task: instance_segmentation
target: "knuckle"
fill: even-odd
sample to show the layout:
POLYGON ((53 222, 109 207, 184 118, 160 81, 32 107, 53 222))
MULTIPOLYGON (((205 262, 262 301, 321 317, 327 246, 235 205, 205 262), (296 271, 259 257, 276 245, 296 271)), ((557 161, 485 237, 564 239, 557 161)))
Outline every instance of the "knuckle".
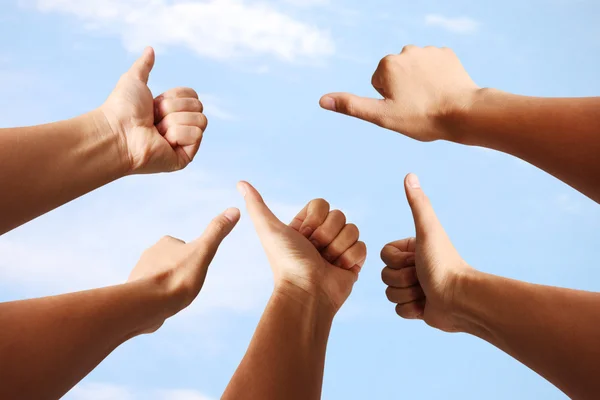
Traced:
MULTIPOLYGON (((345 226, 348 231, 349 236, 354 237, 358 237, 360 233, 358 228, 355 224, 351 223, 345 226)), ((361 243, 360 241, 359 243, 361 243)))
POLYGON ((194 101, 198 102, 196 103, 198 108, 198 112, 202 113, 204 110, 204 106, 202 102, 198 99, 194 101))
POLYGON ((213 231, 218 234, 224 232, 227 228, 229 224, 229 222, 225 217, 221 216, 219 216, 213 220, 212 227, 213 231))
POLYGON ((393 288, 388 286, 386 289, 385 293, 388 300, 392 302, 393 302, 394 293, 394 289, 393 288))
POLYGON ((404 46, 401 52, 402 53, 406 53, 412 51, 413 51, 418 48, 417 46, 413 45, 408 45, 404 46))
POLYGON ((317 209, 325 209, 329 210, 330 206, 329 202, 326 200, 322 198, 318 198, 318 199, 313 200, 313 206, 317 209))
POLYGON ((346 222, 346 218, 345 214, 341 211, 336 209, 337 210, 332 210, 330 213, 331 217, 335 219, 337 221, 343 221, 344 225, 346 222))

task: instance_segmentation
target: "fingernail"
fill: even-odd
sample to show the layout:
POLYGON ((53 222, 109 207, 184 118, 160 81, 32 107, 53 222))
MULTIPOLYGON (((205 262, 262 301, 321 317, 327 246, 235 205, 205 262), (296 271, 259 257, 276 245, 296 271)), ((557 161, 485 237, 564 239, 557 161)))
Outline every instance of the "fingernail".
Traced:
POLYGON ((313 229, 309 227, 303 227, 300 232, 303 236, 307 237, 307 238, 311 236, 313 232, 313 229))
POLYGON ((246 186, 241 182, 239 182, 236 187, 237 187, 238 192, 244 197, 245 197, 247 193, 246 186))
POLYGON ((324 109, 332 111, 336 111, 336 104, 334 99, 330 97, 324 97, 322 100, 321 105, 324 109))
POLYGON ((223 214, 226 218, 232 222, 236 222, 239 216, 239 210, 235 208, 228 208, 223 214))
POLYGON ((414 174, 410 174, 407 179, 409 187, 414 188, 412 189, 417 189, 421 187, 420 184, 418 177, 414 174))
POLYGON ((411 255, 413 256, 409 256, 406 260, 406 264, 407 266, 411 266, 415 265, 416 259, 415 255, 411 255))

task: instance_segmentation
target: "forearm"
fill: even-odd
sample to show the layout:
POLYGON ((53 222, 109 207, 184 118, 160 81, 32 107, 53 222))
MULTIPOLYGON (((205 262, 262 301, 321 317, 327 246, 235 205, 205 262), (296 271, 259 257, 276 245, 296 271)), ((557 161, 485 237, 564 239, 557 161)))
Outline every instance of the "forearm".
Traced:
POLYGON ((577 399, 588 399, 600 397, 600 382, 597 378, 600 374, 600 294, 530 284, 480 273, 476 273, 466 279, 457 292, 460 299, 458 303, 464 330, 489 342, 517 359, 544 377, 571 397, 577 399))
POLYGON ((138 282, 129 284, 65 295, 0 304, 0 383, 0 398, 30 400, 59 399, 94 368, 119 345, 159 322, 162 315, 164 321, 163 300, 156 295, 157 291, 147 283, 138 282))
POLYGON ((472 106, 464 109, 457 115, 453 116, 451 122, 455 140, 460 143, 490 148, 516 156, 548 172, 600 203, 600 162, 598 156, 600 152, 600 98, 537 98, 514 95, 491 89, 482 89, 475 95, 472 106))
POLYGON ((35 127, 2 129, 0 133, 0 219, 0 235, 84 194, 117 179, 127 173, 127 162, 123 146, 111 132, 107 122, 101 113, 95 111, 73 119, 35 127))
POLYGON ((334 314, 331 306, 306 294, 300 290, 276 289, 268 304, 247 352, 226 390, 223 399, 272 399, 301 400, 320 399, 327 342, 334 314))

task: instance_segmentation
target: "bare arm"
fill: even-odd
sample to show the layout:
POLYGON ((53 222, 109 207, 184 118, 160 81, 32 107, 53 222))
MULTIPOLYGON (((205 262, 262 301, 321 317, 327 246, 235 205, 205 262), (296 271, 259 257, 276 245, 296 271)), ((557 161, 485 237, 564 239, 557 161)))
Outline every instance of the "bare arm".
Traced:
POLYGON ((514 95, 491 89, 481 89, 473 82, 454 53, 445 48, 406 46, 401 54, 388 56, 381 61, 371 82, 384 99, 365 98, 345 93, 334 93, 324 96, 321 100, 322 107, 368 121, 421 141, 446 140, 464 144, 486 147, 508 153, 531 163, 551 174, 600 203, 600 98, 539 98, 514 95))
POLYGON ((600 294, 530 284, 482 273, 471 268, 458 254, 437 218, 429 201, 419 186, 413 174, 406 181, 407 196, 414 216, 417 237, 391 243, 382 249, 382 258, 387 266, 382 273, 383 280, 388 286, 386 293, 390 301, 397 304, 396 311, 403 318, 422 319, 431 326, 449 332, 464 332, 478 336, 499 348, 531 368, 574 399, 597 399, 600 395, 600 381, 596 378, 600 373, 600 319, 600 294))
POLYGON ((448 119, 454 118, 453 125, 454 138, 459 143, 490 148, 510 154, 529 162, 559 179, 596 201, 600 203, 600 97, 592 98, 539 98, 514 95, 490 89, 477 90, 472 106, 464 109, 448 119))
POLYGON ((355 225, 346 224, 346 218, 339 210, 329 211, 329 204, 323 200, 314 200, 305 207, 289 226, 285 225, 272 214, 256 190, 247 183, 240 183, 239 189, 245 196, 247 208, 266 252, 275 277, 275 290, 268 304, 245 356, 223 395, 223 399, 300 400, 320 400, 327 343, 333 318, 349 295, 366 257, 366 246, 358 241, 359 233, 355 225))
POLYGON ((481 273, 476 273, 463 279, 458 290, 456 313, 464 322, 465 332, 478 336, 499 348, 531 368, 556 386, 573 399, 597 399, 600 395, 600 383, 597 378, 600 374, 600 345, 598 339, 600 335, 600 294, 530 284, 481 273))
POLYGON ((34 127, 0 129, 0 235, 74 199, 125 175, 174 171, 185 167, 193 158, 198 150, 206 122, 198 96, 192 89, 182 88, 173 89, 153 99, 147 84, 154 62, 154 52, 148 48, 144 54, 120 80, 112 94, 100 108, 82 116, 70 120, 34 127))
POLYGON ((0 187, 2 191, 0 198, 0 234, 15 228, 59 206, 125 175, 128 171, 127 157, 101 112, 96 111, 70 120, 35 127, 0 129, 0 187))
POLYGON ((131 275, 127 284, 58 296, 5 303, 0 304, 0 399, 51 400, 60 398, 91 371, 118 346, 137 335, 154 332, 169 318, 190 304, 202 288, 208 267, 220 243, 231 231, 239 219, 239 210, 231 209, 213 221, 201 238, 188 244, 174 238, 166 237, 144 253, 131 275))
POLYGON ((298 289, 290 286, 276 289, 266 308, 247 352, 226 391, 223 399, 320 399, 327 343, 334 314, 330 304, 322 304, 313 297, 298 289))

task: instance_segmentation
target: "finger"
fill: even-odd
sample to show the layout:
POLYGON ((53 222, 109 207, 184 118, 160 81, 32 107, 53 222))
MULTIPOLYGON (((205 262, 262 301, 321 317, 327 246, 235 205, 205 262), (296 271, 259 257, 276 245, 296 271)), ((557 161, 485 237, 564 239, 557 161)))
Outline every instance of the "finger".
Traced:
POLYGON ((237 188, 240 193, 244 198, 248 212, 259 235, 268 230, 270 230, 283 224, 272 212, 264 202, 264 200, 255 188, 247 182, 242 181, 238 183, 237 188))
POLYGON ((382 281, 387 285, 391 287, 400 288, 408 288, 417 285, 419 282, 416 271, 416 266, 399 269, 394 269, 387 267, 382 270, 382 281))
POLYGON ((420 285, 416 285, 411 287, 406 288, 402 288, 388 287, 386 290, 386 295, 389 301, 393 303, 400 304, 405 304, 419 300, 424 299, 425 295, 421 286, 420 285))
POLYGON ((415 252, 404 252, 399 250, 395 247, 387 245, 381 250, 381 258, 384 263, 389 267, 395 269, 401 269, 406 267, 415 266, 415 252))
POLYGON ((361 97, 348 93, 332 93, 321 98, 320 103, 321 107, 327 110, 337 112, 367 121, 383 127, 388 127, 390 109, 389 104, 386 100, 361 97))
POLYGON ((309 202, 307 206, 306 216, 299 230, 300 233, 307 238, 310 238, 317 228, 323 224, 327 217, 329 213, 330 207, 329 203, 323 199, 316 199, 309 202))
POLYGON ((425 308, 425 300, 420 300, 405 304, 398 304, 395 309, 397 314, 401 317, 405 319, 423 319, 425 308))
POLYGON ((392 242, 387 244, 385 247, 390 246, 394 247, 403 252, 415 252, 416 250, 416 238, 414 237, 410 237, 408 238, 392 242))
POLYGON ((190 145, 185 145, 187 146, 180 147, 185 155, 187 159, 187 164, 191 163, 194 159, 197 154, 200 147, 202 141, 202 137, 201 136, 200 140, 190 145))
POLYGON ((142 55, 132 66, 129 71, 130 75, 131 74, 141 81, 147 84, 149 79, 150 72, 152 71, 155 61, 155 53, 152 47, 147 47, 144 51, 142 55))
POLYGON ((289 225, 292 228, 299 232, 305 219, 306 219, 308 208, 308 204, 297 214, 289 225))
POLYGON ((213 219, 200 238, 189 244, 195 248, 201 265, 208 266, 214 257, 223 239, 229 235, 240 219, 240 211, 236 208, 230 208, 214 219, 213 219))
POLYGON ((155 100, 155 102, 161 101, 168 98, 192 98, 199 99, 198 93, 194 89, 186 87, 176 87, 169 90, 158 96, 155 100))
POLYGON ((413 174, 409 174, 405 180, 405 187, 407 198, 413 214, 417 236, 428 235, 443 232, 443 229, 434 211, 428 198, 422 190, 417 176, 413 174))
POLYGON ((346 223, 346 218, 344 213, 339 210, 332 210, 327 216, 324 222, 315 231, 310 238, 311 243, 320 251, 326 247, 337 237, 344 227, 346 223))
POLYGON ((347 250, 335 261, 334 265, 340 268, 345 269, 351 269, 354 267, 362 268, 367 256, 367 250, 366 245, 363 241, 358 241, 347 250))
POLYGON ((205 131, 207 127, 208 121, 205 115, 201 113, 195 112, 178 112, 176 113, 169 114, 162 119, 160 123, 156 126, 158 131, 161 135, 165 136, 170 127, 177 125, 188 126, 192 126, 199 127, 203 131, 205 131))
POLYGON ((203 104, 197 98, 164 98, 155 102, 155 124, 158 124, 163 118, 169 114, 179 112, 186 112, 203 113, 203 104))
POLYGON ((359 231, 356 225, 353 224, 349 224, 344 227, 340 233, 321 253, 324 258, 331 263, 333 263, 347 250, 351 247, 358 241, 359 237, 359 231))
POLYGON ((175 125, 170 127, 167 131, 164 136, 169 143, 172 147, 182 146, 190 146, 200 142, 202 138, 203 134, 203 130, 196 126, 175 125))

